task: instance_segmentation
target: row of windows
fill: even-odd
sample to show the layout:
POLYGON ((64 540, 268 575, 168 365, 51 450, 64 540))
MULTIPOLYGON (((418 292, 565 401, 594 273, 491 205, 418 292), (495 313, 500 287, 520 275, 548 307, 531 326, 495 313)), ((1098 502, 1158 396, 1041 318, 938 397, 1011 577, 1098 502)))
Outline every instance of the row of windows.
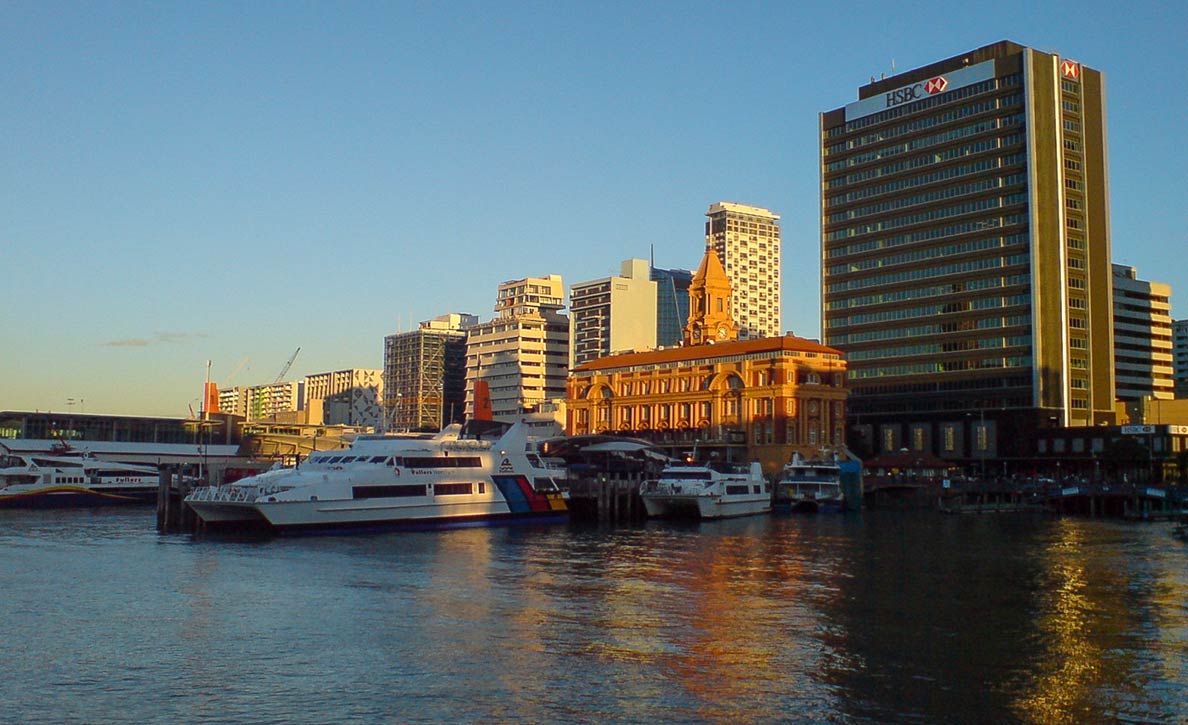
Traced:
POLYGON ((1013 356, 1011 357, 945 361, 854 369, 849 370, 849 379, 858 379, 921 374, 930 374, 968 370, 1006 368, 1026 368, 1032 365, 1032 356, 1013 356))
POLYGON ((905 252, 898 254, 862 260, 845 264, 835 265, 828 268, 828 274, 832 276, 861 271, 954 256, 1019 244, 1027 244, 1030 235, 1023 233, 1013 235, 983 238, 971 241, 905 252))
POLYGON ((907 159, 853 172, 825 181, 825 188, 828 189, 857 183, 870 179, 894 174, 904 171, 936 164, 996 149, 1016 146, 1023 143, 1023 134, 1012 134, 996 138, 987 139, 917 156, 907 159))
POLYGON ((939 323, 912 327, 886 328, 856 333, 830 335, 826 343, 830 346, 856 344, 867 342, 939 334, 949 334, 964 329, 991 329, 1029 325, 1030 318, 1024 314, 1006 317, 987 317, 968 323, 939 323))
POLYGON ((895 236, 861 241, 846 245, 832 247, 826 251, 826 258, 831 259, 871 251, 899 246, 951 236, 967 234, 1004 226, 1024 224, 1027 220, 1026 214, 1012 214, 1005 217, 972 221, 936 228, 932 228, 895 236))
MULTIPOLYGON (((826 304, 827 310, 851 308, 948 295, 956 292, 955 285, 935 285, 925 287, 904 289, 832 301, 826 304)), ((1019 274, 1009 276, 972 280, 961 285, 962 292, 1030 284, 1030 274, 1019 274)))
POLYGON ((953 198, 1024 183, 1026 179, 1026 174, 1018 173, 1002 177, 987 177, 975 180, 965 184, 937 189, 914 195, 832 214, 826 219, 829 224, 852 220, 860 217, 953 198))
POLYGON ((975 103, 953 108, 942 113, 913 119, 905 123, 879 130, 841 143, 828 146, 825 150, 826 156, 861 147, 874 143, 878 143, 971 116, 1006 107, 1021 105, 1023 97, 1019 94, 1012 94, 999 99, 989 99, 975 103))
POLYGON ((840 126, 830 129, 826 135, 832 137, 914 113, 957 100, 974 96, 994 89, 1018 86, 1022 81, 1022 74, 1011 74, 1000 79, 984 81, 941 94, 850 121, 844 127, 840 126))
POLYGON ((1022 125, 1025 121, 1022 113, 995 119, 987 119, 976 123, 894 145, 872 150, 829 163, 826 169, 830 172, 837 171, 873 161, 898 155, 919 149, 998 129, 1022 125))
POLYGON ((833 231, 826 234, 826 239, 830 241, 922 223, 970 213, 1010 206, 1026 202, 1027 196, 1026 192, 1021 192, 1002 196, 966 202, 957 205, 928 210, 890 219, 875 221, 857 226, 833 231))
POLYGON ((940 343, 931 343, 880 348, 876 350, 862 350, 848 352, 848 360, 853 361, 902 357, 910 357, 922 355, 951 353, 959 351, 995 349, 1010 347, 1028 347, 1031 342, 1030 336, 1011 336, 951 341, 940 343))
POLYGON ((963 261, 941 266, 918 269, 913 269, 833 283, 827 286, 827 292, 835 293, 904 282, 986 270, 1025 264, 1029 261, 1029 254, 1016 254, 1003 257, 995 257, 963 261))
POLYGON ((1025 163, 1026 155, 1019 153, 1000 158, 996 157, 983 158, 971 163, 946 168, 928 173, 896 180, 837 195, 827 199, 826 205, 830 207, 897 191, 926 185, 937 182, 1013 165, 1025 163))
MULTIPOLYGON (((832 329, 848 327, 849 326, 894 321, 933 316, 951 311, 949 304, 935 304, 843 316, 827 320, 828 327, 832 329)), ((1031 301, 1028 293, 1019 295, 986 297, 972 300, 969 310, 982 310, 1026 305, 1031 301)))

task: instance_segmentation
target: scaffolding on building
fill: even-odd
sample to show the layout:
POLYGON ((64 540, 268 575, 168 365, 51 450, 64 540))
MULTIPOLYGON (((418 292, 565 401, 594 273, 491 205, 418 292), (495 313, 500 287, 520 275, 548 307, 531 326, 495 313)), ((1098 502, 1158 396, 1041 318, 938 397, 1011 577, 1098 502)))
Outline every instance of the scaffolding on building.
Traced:
POLYGON ((385 340, 384 399, 387 430, 440 430, 446 425, 461 419, 464 376, 465 335, 455 331, 418 329, 410 332, 388 336, 385 340))

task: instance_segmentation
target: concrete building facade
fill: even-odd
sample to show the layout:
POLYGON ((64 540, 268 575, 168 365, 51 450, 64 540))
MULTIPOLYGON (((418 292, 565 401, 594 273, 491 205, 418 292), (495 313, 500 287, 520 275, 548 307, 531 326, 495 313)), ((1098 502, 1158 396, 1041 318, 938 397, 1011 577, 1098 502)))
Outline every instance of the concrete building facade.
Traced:
POLYGON ((709 207, 705 229, 706 247, 716 251, 732 288, 732 305, 734 320, 739 327, 739 339, 749 339, 780 336, 781 332, 781 234, 778 222, 780 217, 768 209, 729 202, 718 202, 709 207))
POLYGON ((571 365, 581 364, 616 352, 653 349, 657 344, 657 283, 651 279, 651 268, 648 261, 639 258, 622 261, 620 275, 571 285, 569 310, 571 337, 570 347, 571 365))
POLYGON ((548 400, 564 398, 569 356, 569 318, 561 312, 565 306, 563 281, 559 274, 540 278, 529 277, 499 284, 495 319, 472 327, 468 330, 466 356, 466 408, 468 418, 473 417, 475 408, 475 382, 482 380, 489 386, 493 419, 512 422, 537 409, 548 400))
POLYGON ((917 448, 948 458, 1029 455, 1038 427, 1109 424, 1114 418, 1113 328, 1104 89, 1102 74, 1073 60, 1003 41, 859 87, 857 101, 821 114, 822 294, 824 343, 847 354, 851 410, 880 451, 917 448))
POLYGON ((419 323, 417 330, 385 336, 384 375, 384 407, 389 430, 411 430, 438 431, 452 423, 464 422, 466 397, 466 338, 468 330, 479 323, 475 315, 452 313, 419 323))
POLYGON ((378 429, 383 426, 383 371, 379 369, 346 369, 309 375, 304 378, 305 409, 311 412, 305 423, 314 425, 337 425, 360 426, 378 429), (315 414, 320 409, 320 415, 315 414))
POLYGON ((1168 284, 1139 280, 1135 268, 1117 264, 1113 266, 1113 283, 1115 366, 1116 395, 1119 400, 1131 400, 1146 397, 1168 400, 1174 398, 1173 357, 1173 337, 1170 303, 1171 288, 1168 284))
POLYGON ((1173 322, 1173 349, 1174 389, 1176 398, 1188 398, 1188 319, 1183 320, 1177 320, 1173 322))

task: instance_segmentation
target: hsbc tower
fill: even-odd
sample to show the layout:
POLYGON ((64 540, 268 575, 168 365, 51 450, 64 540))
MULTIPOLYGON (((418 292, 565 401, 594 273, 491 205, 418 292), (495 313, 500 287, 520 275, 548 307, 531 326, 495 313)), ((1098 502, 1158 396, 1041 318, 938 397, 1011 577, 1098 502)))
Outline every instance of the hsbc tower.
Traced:
POLYGON ((1112 424, 1114 405, 1111 268, 1103 75, 1076 61, 1004 41, 861 86, 855 102, 820 114, 823 343, 847 353, 851 432, 868 452, 926 451, 957 462, 1029 458, 1039 428, 1112 424))

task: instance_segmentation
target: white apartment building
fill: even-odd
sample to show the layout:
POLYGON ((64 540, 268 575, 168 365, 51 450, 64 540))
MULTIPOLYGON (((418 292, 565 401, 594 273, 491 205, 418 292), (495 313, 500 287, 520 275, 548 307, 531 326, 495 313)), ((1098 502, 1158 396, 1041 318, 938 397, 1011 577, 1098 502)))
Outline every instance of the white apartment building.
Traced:
POLYGON ((468 418, 473 417, 475 409, 475 382, 484 380, 489 388, 493 419, 513 422, 552 399, 564 398, 569 356, 569 320, 561 311, 565 307, 563 281, 559 274, 540 278, 527 278, 506 282, 499 286, 495 309, 497 318, 468 329, 466 354, 466 409, 468 418))
POLYGON ((1147 397, 1173 399, 1173 356, 1172 323, 1170 312, 1170 285, 1139 280, 1133 267, 1113 264, 1114 353, 1116 397, 1121 400, 1147 397))
POLYGON ((570 288, 570 367, 618 352, 636 350, 641 351, 655 348, 657 337, 657 282, 651 280, 651 265, 647 260, 632 259, 621 262, 621 275, 575 284, 570 288))
POLYGON ((733 317, 739 326, 739 340, 781 336, 781 243, 779 217, 768 209, 727 202, 719 202, 709 207, 705 229, 706 246, 716 251, 731 284, 733 317))

